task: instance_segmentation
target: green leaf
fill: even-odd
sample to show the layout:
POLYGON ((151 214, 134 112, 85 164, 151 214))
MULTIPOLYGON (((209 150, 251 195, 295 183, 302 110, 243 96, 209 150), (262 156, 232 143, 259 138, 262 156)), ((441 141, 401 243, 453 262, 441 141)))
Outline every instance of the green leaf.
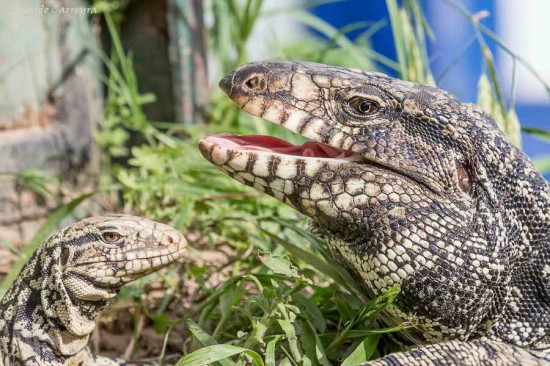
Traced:
POLYGON ((304 307, 305 311, 300 314, 303 316, 307 316, 312 323, 319 332, 322 333, 326 332, 326 321, 323 314, 315 304, 309 299, 299 293, 292 296, 293 300, 304 307))
MULTIPOLYGON (((183 357, 177 362, 176 366, 205 366, 215 362, 223 361, 232 356, 243 353, 250 358, 254 366, 264 366, 261 356, 255 352, 242 347, 224 344, 219 345, 214 345, 205 347, 195 351, 183 357)), ((235 363, 231 361, 230 365, 235 365, 235 363)))
POLYGON ((273 240, 283 246, 286 250, 290 252, 294 258, 301 260, 315 268, 321 273, 333 279, 338 284, 360 299, 366 300, 365 296, 360 288, 353 279, 351 275, 342 267, 335 263, 329 263, 314 254, 311 253, 290 243, 267 231, 261 230, 273 240))
POLYGON ((273 272, 292 278, 299 280, 299 281, 311 284, 311 280, 299 274, 297 268, 293 266, 289 259, 272 255, 270 252, 261 252, 260 250, 258 256, 262 263, 272 270, 273 272))
POLYGON ((284 319, 278 319, 277 321, 279 325, 285 334, 286 335, 286 339, 290 347, 290 351, 296 362, 300 362, 302 359, 302 353, 298 344, 298 338, 296 335, 296 329, 294 329, 294 325, 288 320, 284 319))
POLYGON ((139 185, 135 176, 130 173, 130 172, 126 170, 122 170, 117 174, 117 178, 121 184, 130 189, 135 190, 139 188, 139 185))
POLYGON ((550 131, 543 129, 531 127, 523 127, 522 130, 527 133, 532 135, 546 142, 550 142, 550 131))
POLYGON ((275 354, 276 346, 277 342, 281 339, 281 336, 276 336, 271 340, 267 343, 265 355, 265 365, 268 366, 276 366, 276 352, 275 354))
POLYGON ((321 340, 318 335, 310 321, 301 322, 303 333, 301 338, 303 346, 306 351, 306 355, 313 359, 323 366, 332 366, 326 354, 325 349, 321 340))
MULTIPOLYGON (((219 344, 214 339, 207 333, 197 324, 191 319, 186 319, 185 323, 192 334, 203 346, 215 346, 219 344)), ((224 360, 231 355, 215 361, 219 361, 223 366, 233 366, 236 364, 230 360, 224 360)), ((197 350, 199 351, 208 347, 197 350)), ((196 351, 191 354, 196 352, 196 351)))
POLYGON ((348 322, 343 330, 339 333, 337 335, 327 347, 327 352, 331 352, 349 337, 348 332, 357 324, 369 320, 374 320, 378 314, 385 310, 394 300, 400 292, 400 288, 399 285, 395 285, 383 294, 365 304, 362 309, 358 312, 352 320, 348 322))
POLYGON ((356 317, 358 322, 363 321, 367 319, 372 318, 388 307, 393 302, 400 292, 400 285, 394 285, 383 294, 374 299, 369 302, 364 306, 356 317))
POLYGON ((381 335, 374 335, 368 337, 359 344, 346 359, 342 362, 341 366, 353 366, 358 365, 365 362, 369 360, 376 351, 377 345, 381 335))

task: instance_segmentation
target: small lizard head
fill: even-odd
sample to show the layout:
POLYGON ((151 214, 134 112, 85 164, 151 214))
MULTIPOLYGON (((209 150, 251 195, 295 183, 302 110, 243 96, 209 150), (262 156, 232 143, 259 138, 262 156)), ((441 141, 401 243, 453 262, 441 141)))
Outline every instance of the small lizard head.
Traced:
POLYGON ((178 260, 186 249, 186 239, 180 232, 169 226, 142 218, 126 215, 114 215, 85 219, 70 226, 64 230, 61 238, 58 242, 59 250, 59 265, 62 271, 62 277, 65 287, 71 291, 75 291, 75 298, 100 296, 105 289, 111 289, 116 290, 125 284, 162 268, 178 260), (92 290, 93 286, 97 286, 97 294, 92 290))
POLYGON ((55 326, 50 333, 50 337, 58 353, 66 356, 73 355, 86 346, 88 338, 95 327, 95 318, 108 304, 123 285, 162 268, 180 259, 186 249, 186 239, 180 232, 169 226, 138 217, 126 215, 113 215, 88 218, 75 223, 58 232, 45 241, 29 260, 18 277, 24 282, 29 278, 39 277, 40 287, 40 306, 51 323, 64 325, 61 327, 55 326))
POLYGON ((360 278, 366 287, 378 294, 399 283, 403 288, 396 303, 401 315, 427 329, 433 342, 452 335, 466 336, 490 320, 489 309, 497 303, 502 303, 510 277, 507 271, 514 260, 520 232, 504 209, 507 198, 497 193, 524 169, 530 171, 528 160, 510 143, 491 118, 474 105, 461 103, 450 93, 433 87, 404 81, 381 74, 303 62, 269 61, 246 64, 231 72, 220 82, 220 86, 239 107, 249 113, 280 125, 311 140, 298 146, 270 136, 241 136, 222 134, 205 138, 198 145, 206 158, 236 180, 268 194, 311 217, 318 232, 328 238, 333 254, 360 278))

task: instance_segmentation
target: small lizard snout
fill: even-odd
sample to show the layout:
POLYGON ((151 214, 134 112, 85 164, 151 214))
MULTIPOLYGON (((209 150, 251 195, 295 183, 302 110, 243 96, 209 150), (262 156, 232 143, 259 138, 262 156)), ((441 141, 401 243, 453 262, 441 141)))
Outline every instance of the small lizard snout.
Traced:
POLYGON ((250 64, 244 65, 237 69, 229 73, 220 81, 219 85, 222 90, 231 97, 236 92, 245 93, 246 95, 259 93, 267 89, 267 77, 270 71, 261 64, 259 63, 252 63, 250 64))
POLYGON ((169 235, 165 235, 162 240, 163 242, 163 244, 168 245, 173 244, 175 240, 174 240, 173 236, 169 235))
POLYGON ((160 241, 162 246, 176 246, 181 247, 185 246, 186 242, 186 240, 183 235, 178 232, 173 231, 175 232, 165 233, 164 233, 160 241))

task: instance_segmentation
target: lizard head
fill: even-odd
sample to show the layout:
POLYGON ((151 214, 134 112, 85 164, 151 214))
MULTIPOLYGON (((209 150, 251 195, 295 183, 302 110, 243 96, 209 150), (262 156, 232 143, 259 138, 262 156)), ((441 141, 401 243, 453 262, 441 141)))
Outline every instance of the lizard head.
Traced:
POLYGON ((112 289, 116 290, 127 283, 156 271, 180 259, 186 249, 186 239, 180 232, 169 226, 139 217, 124 215, 112 215, 114 216, 93 217, 80 221, 68 227, 62 231, 62 241, 58 241, 59 249, 59 262, 65 287, 74 292, 75 298, 94 297, 92 287, 97 286, 99 293, 107 289, 112 289), (81 290, 87 289, 85 293, 81 290))
POLYGON ((293 207, 313 219, 313 226, 327 238, 334 256, 348 267, 368 289, 378 294, 399 283, 403 291, 397 300, 397 313, 425 328, 432 340, 455 336, 466 336, 485 323, 495 321, 489 314, 499 314, 498 299, 505 296, 509 274, 505 269, 514 256, 503 204, 506 199, 496 193, 503 177, 509 177, 517 171, 520 152, 510 144, 491 118, 474 105, 460 103, 451 93, 429 86, 407 82, 381 74, 303 62, 268 61, 246 64, 226 75, 219 85, 243 111, 280 125, 311 140, 298 146, 270 136, 240 136, 224 134, 207 137, 200 141, 199 148, 205 157, 228 175, 293 207))
POLYGON ((49 336, 55 347, 56 352, 65 356, 74 355, 85 347, 89 336, 95 327, 95 318, 108 304, 123 285, 162 268, 181 258, 186 248, 186 239, 180 232, 169 226, 138 217, 126 215, 113 215, 87 218, 71 225, 51 236, 34 254, 27 263, 13 286, 17 286, 28 278, 38 277, 40 284, 40 305, 50 323, 64 325, 52 327, 49 331, 49 336))
MULTIPOLYGON (((313 141, 300 146, 293 146, 275 139, 245 137, 243 141, 234 140, 238 144, 262 148, 289 155, 346 160, 359 164, 363 163, 376 164, 408 177, 424 185, 435 193, 463 195, 471 189, 470 164, 468 150, 475 148, 475 144, 465 140, 464 136, 469 130, 470 119, 459 119, 464 113, 462 104, 450 93, 433 87, 407 82, 378 73, 361 71, 309 63, 296 63, 280 61, 252 63, 243 66, 225 76, 219 85, 241 109, 249 113, 280 125, 313 141)), ((229 140, 233 139, 226 135, 219 138, 229 140)))

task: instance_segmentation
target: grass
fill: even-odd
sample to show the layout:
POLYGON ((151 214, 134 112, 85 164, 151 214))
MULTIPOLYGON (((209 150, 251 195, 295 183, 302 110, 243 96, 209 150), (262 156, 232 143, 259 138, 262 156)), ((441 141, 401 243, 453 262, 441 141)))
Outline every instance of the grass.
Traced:
MULTIPOLYGON (((86 199, 96 199, 115 211, 135 213, 170 224, 187 233, 190 241, 189 257, 185 262, 125 287, 100 322, 126 314, 132 317, 131 341, 124 353, 127 358, 136 355, 146 328, 152 328, 163 340, 157 353, 145 355, 158 361, 183 365, 341 365, 350 366, 380 356, 398 347, 387 334, 397 332, 405 336, 408 324, 396 324, 386 329, 379 322, 399 291, 397 287, 377 299, 368 299, 347 271, 330 260, 325 243, 309 233, 305 219, 293 210, 226 177, 201 157, 195 145, 200 136, 223 131, 239 133, 277 135, 288 140, 297 140, 295 135, 277 126, 256 121, 243 113, 217 90, 212 90, 209 126, 186 126, 148 121, 142 106, 154 100, 154 95, 140 95, 131 59, 124 51, 117 34, 116 15, 107 12, 104 17, 114 45, 110 55, 101 56, 108 70, 105 110, 97 140, 102 152, 102 171, 97 180, 97 191, 86 193, 61 205, 23 251, 21 259, 3 283, 5 289, 28 253, 66 216, 86 199), (212 262, 212 252, 222 257, 212 262), (184 340, 173 344, 177 334, 184 340)), ((336 29, 300 8, 280 10, 324 35, 327 39, 313 39, 280 49, 281 58, 307 60, 370 69, 380 65, 396 70, 404 79, 436 85, 430 71, 425 39, 432 34, 417 0, 405 0, 400 6, 396 0, 386 0, 390 21, 354 24, 342 29, 336 29), (369 47, 369 37, 383 26, 392 26, 398 59, 389 60, 369 47), (354 42, 346 37, 346 32, 362 27, 365 31, 354 42)), ((272 14, 264 12, 262 0, 212 1, 213 26, 210 30, 211 46, 216 55, 218 76, 247 61, 246 44, 258 19, 272 14)), ((453 2, 448 2, 471 20, 487 66, 488 74, 480 76, 479 99, 481 106, 494 116, 503 130, 519 144, 519 124, 512 105, 506 106, 495 73, 491 54, 483 37, 495 37, 473 16, 453 2)), ((526 130, 548 140, 550 133, 542 130, 526 130)), ((100 8, 117 11, 116 2, 106 2, 100 8)), ((29 184, 35 183, 30 174, 29 184)))

